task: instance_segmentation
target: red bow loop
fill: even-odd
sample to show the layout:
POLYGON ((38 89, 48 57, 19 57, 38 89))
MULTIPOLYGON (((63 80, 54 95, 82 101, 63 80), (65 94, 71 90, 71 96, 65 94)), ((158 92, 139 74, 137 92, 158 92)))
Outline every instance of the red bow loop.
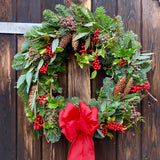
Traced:
POLYGON ((79 104, 79 109, 71 103, 67 103, 65 110, 60 111, 59 114, 59 124, 60 128, 62 128, 61 132, 65 134, 66 138, 71 142, 73 140, 70 151, 69 152, 68 160, 75 160, 75 157, 79 158, 77 159, 85 160, 89 158, 89 160, 94 160, 94 144, 92 138, 92 137, 94 133, 98 127, 99 126, 97 112, 98 114, 98 111, 96 107, 92 107, 91 110, 88 105, 83 101, 82 100, 79 104), (80 112, 79 110, 80 108, 80 112))

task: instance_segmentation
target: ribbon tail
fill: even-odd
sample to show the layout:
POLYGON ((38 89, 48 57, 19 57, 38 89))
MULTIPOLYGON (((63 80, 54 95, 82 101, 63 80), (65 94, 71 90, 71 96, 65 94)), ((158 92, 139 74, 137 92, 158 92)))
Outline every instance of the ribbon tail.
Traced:
POLYGON ((94 142, 93 141, 92 137, 88 135, 83 133, 84 132, 79 132, 79 133, 73 141, 72 145, 71 145, 68 157, 68 160, 95 160, 94 142))

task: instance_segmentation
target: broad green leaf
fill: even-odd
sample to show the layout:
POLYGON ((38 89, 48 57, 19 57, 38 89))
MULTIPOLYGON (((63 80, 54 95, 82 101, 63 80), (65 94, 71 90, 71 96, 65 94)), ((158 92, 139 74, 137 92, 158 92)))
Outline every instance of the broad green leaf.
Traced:
POLYGON ((91 22, 84 25, 85 26, 87 27, 94 26, 92 25, 96 22, 91 22))
POLYGON ((59 39, 57 38, 58 39, 54 39, 52 43, 52 52, 55 52, 59 44, 59 39))
POLYGON ((93 71, 91 75, 91 79, 94 79, 97 75, 97 70, 96 70, 94 71, 93 71))
POLYGON ((106 108, 107 102, 105 101, 101 103, 103 104, 100 105, 100 110, 103 112, 106 108))
POLYGON ((44 64, 44 60, 42 59, 41 59, 38 65, 37 70, 39 70, 42 66, 44 64))
POLYGON ((39 52, 39 54, 44 54, 46 52, 46 48, 42 49, 40 49, 39 52))
POLYGON ((60 47, 57 47, 54 53, 60 53, 64 51, 64 49, 60 47))
POLYGON ((32 108, 34 111, 35 116, 36 114, 36 91, 35 91, 33 96, 32 103, 32 108))
POLYGON ((113 139, 113 137, 114 137, 112 133, 108 132, 107 136, 111 139, 113 139))
POLYGON ((55 53, 54 55, 50 60, 49 65, 51 65, 56 58, 57 55, 55 53))
POLYGON ((33 76, 32 72, 27 72, 26 76, 27 88, 27 93, 29 93, 30 85, 31 85, 32 77, 33 76))
POLYGON ((89 35, 90 32, 82 32, 84 33, 80 33, 74 38, 74 42, 75 41, 87 35, 89 35))
POLYGON ((26 75, 21 75, 18 80, 17 83, 17 88, 19 88, 23 83, 26 79, 26 75))
POLYGON ((32 64, 32 61, 27 61, 24 68, 26 69, 27 68, 32 64))
POLYGON ((120 59, 116 59, 113 61, 113 65, 115 65, 121 62, 121 60, 120 59))
POLYGON ((85 50, 87 50, 89 46, 90 42, 90 37, 88 37, 85 47, 85 50))

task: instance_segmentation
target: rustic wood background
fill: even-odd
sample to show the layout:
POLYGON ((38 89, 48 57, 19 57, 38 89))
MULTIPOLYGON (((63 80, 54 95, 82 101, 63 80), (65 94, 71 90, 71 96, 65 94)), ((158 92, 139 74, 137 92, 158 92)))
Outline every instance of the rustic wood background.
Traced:
MULTIPOLYGON (((0 34, 0 116, 0 159, 5 160, 66 160, 66 159, 70 145, 63 135, 59 143, 53 144, 47 144, 44 138, 39 138, 32 139, 33 126, 30 124, 25 116, 24 109, 24 105, 18 96, 14 87, 19 73, 15 72, 11 67, 11 63, 16 52, 19 51, 22 41, 16 39, 14 35, 4 34, 0 34)), ((73 0, 75 3, 87 6, 94 11, 99 6, 104 6, 107 12, 111 16, 120 14, 124 22, 125 30, 132 30, 139 35, 139 40, 142 44, 142 51, 155 52, 155 55, 151 57, 153 61, 152 68, 148 75, 151 86, 150 92, 160 101, 160 87, 159 83, 160 79, 160 53, 159 55, 160 47, 160 7, 158 1, 148 0, 73 0)), ((139 134, 134 128, 129 130, 124 134, 115 133, 115 137, 112 141, 107 138, 102 140, 94 139, 95 147, 96 160, 160 160, 160 115, 160 105, 148 96, 141 104, 139 108, 145 118, 146 122, 147 123, 139 125, 142 130, 142 134, 139 134)), ((0 21, 9 22, 40 22, 43 20, 42 13, 43 9, 50 9, 54 11, 55 5, 59 3, 66 4, 65 0, 0 0, 0 21)), ((65 64, 67 67, 67 72, 60 76, 60 82, 65 91, 63 95, 67 97, 77 96, 85 98, 95 97, 94 89, 101 87, 104 74, 100 72, 95 80, 90 81, 89 76, 90 70, 85 67, 85 72, 80 70, 77 66, 74 65, 75 61, 70 61, 65 64)))

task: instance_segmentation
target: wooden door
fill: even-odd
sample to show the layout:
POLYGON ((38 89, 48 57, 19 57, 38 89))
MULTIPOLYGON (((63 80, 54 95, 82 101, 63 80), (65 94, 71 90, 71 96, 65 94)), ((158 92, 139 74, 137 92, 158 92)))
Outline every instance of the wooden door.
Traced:
MULTIPOLYGON (((45 139, 36 137, 33 141, 32 137, 33 126, 30 124, 25 116, 24 109, 24 105, 18 96, 14 87, 16 81, 19 74, 14 71, 11 67, 11 63, 14 55, 19 50, 23 40, 16 39, 15 35, 9 34, 0 34, 0 62, 1 66, 0 71, 0 149, 0 159, 5 160, 66 160, 70 145, 63 135, 59 143, 51 144, 47 144, 45 139)), ((132 30, 139 35, 139 40, 142 44, 142 51, 152 52, 156 53, 152 57, 152 71, 150 71, 148 75, 151 86, 150 93, 160 101, 160 87, 159 82, 160 76, 159 71, 160 73, 160 47, 159 43, 160 39, 160 8, 158 0, 91 0, 73 0, 75 3, 85 5, 95 11, 96 7, 103 6, 106 10, 108 15, 112 16, 117 14, 121 15, 124 22, 125 31, 132 30)), ((115 138, 112 140, 106 138, 102 140, 94 139, 95 147, 96 160, 160 160, 160 140, 159 136, 160 130, 160 105, 154 101, 151 97, 147 97, 141 104, 139 108, 145 118, 146 122, 145 124, 138 124, 142 131, 142 135, 134 128, 130 129, 124 134, 115 133, 115 138)), ((42 14, 43 9, 50 9, 54 11, 55 4, 66 4, 65 0, 0 0, 0 22, 39 22, 43 21, 42 14)), ((85 67, 85 72, 80 70, 77 65, 73 70, 74 61, 70 61, 65 65, 68 67, 67 72, 60 76, 60 81, 61 85, 64 89, 64 97, 78 96, 82 98, 90 98, 90 96, 95 97, 94 89, 101 87, 104 74, 100 72, 95 80, 90 81, 89 76, 90 70, 85 67), (77 85, 80 89, 82 87, 78 83, 83 80, 84 81, 83 86, 84 89, 79 92, 76 89, 77 85), (74 86, 70 86, 71 79, 74 83, 74 86), (74 77, 81 77, 81 79, 77 79, 74 77)))

